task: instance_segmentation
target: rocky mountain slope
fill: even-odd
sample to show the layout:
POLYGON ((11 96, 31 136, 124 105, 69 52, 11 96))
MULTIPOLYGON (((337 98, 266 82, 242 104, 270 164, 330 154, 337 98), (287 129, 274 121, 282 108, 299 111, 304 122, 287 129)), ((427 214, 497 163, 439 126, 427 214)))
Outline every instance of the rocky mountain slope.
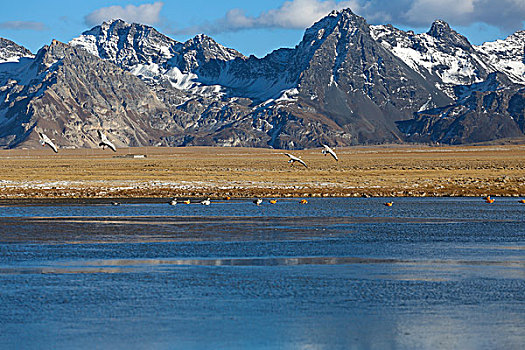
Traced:
POLYGON ((261 59, 254 57, 245 57, 235 51, 224 48, 208 37, 200 35, 184 43, 175 42, 144 26, 127 24, 121 21, 104 24, 87 32, 71 42, 132 72, 155 87, 162 86, 162 94, 167 99, 172 98, 169 87, 186 93, 185 101, 176 107, 176 122, 185 129, 184 137, 175 135, 171 140, 174 144, 204 144, 270 146, 281 148, 312 147, 322 141, 345 145, 367 142, 402 142, 402 137, 394 121, 410 118, 413 111, 425 106, 436 106, 450 103, 451 99, 380 45, 370 34, 370 28, 364 19, 347 10, 330 14, 306 31, 302 41, 296 48, 278 50, 261 59), (154 46, 162 55, 152 55, 140 48, 154 46), (120 33, 118 41, 112 33, 120 33))
POLYGON ((161 102, 145 83, 133 75, 108 62, 95 58, 84 50, 54 41, 51 45, 41 48, 33 60, 17 63, 21 66, 12 70, 14 74, 1 89, 2 106, 0 120, 0 147, 15 147, 22 144, 31 148, 39 144, 37 132, 43 132, 56 139, 56 143, 62 147, 96 147, 98 143, 97 130, 104 130, 115 135, 118 145, 132 145, 152 144, 175 128, 167 107, 161 102), (26 75, 23 79, 19 79, 19 71, 24 71, 26 75))
POLYGON ((184 43, 178 42, 145 25, 131 24, 118 20, 96 26, 67 44, 55 42, 41 49, 34 57, 12 42, 0 41, 0 147, 34 147, 38 138, 36 131, 43 131, 55 138, 60 147, 92 147, 97 145, 96 130, 105 129, 117 145, 202 145, 295 148, 318 147, 321 142, 341 146, 358 144, 413 141, 461 143, 503 137, 521 136, 523 128, 518 121, 524 103, 519 98, 525 80, 523 31, 503 40, 476 47, 442 21, 435 21, 428 33, 418 34, 402 31, 391 26, 372 26, 348 9, 332 13, 307 29, 301 42, 294 49, 279 49, 262 58, 244 56, 235 50, 224 47, 206 35, 199 35, 184 43), (460 110, 469 110, 469 132, 460 131, 443 116, 460 114, 460 110), (496 110, 486 107, 482 95, 506 105, 497 110, 503 120, 516 120, 514 124, 483 116, 496 110), (482 132, 494 128, 499 132, 482 132))
POLYGON ((491 73, 486 81, 468 86, 456 86, 456 93, 459 99, 456 103, 448 106, 417 113, 413 120, 399 122, 399 127, 407 135, 407 141, 454 144, 474 143, 504 138, 525 137, 525 87, 510 83, 505 75, 498 73, 491 73))

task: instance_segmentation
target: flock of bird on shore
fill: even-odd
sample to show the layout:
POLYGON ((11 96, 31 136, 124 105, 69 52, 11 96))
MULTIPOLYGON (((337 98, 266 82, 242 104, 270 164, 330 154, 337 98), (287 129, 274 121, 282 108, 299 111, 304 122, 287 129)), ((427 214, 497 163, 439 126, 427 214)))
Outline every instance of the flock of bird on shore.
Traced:
MULTIPOLYGON (((101 130, 97 130, 100 141, 98 145, 104 149, 108 148, 115 152, 116 152, 116 147, 101 130)), ((39 134, 42 146, 48 146, 56 153, 58 153, 58 148, 48 136, 41 132, 39 134)), ((300 158, 290 153, 283 153, 289 158, 288 163, 292 165, 296 162, 302 165, 306 168, 308 168, 307 164, 300 158)), ((335 161, 340 161, 336 153, 332 148, 325 144, 322 144, 323 148, 322 153, 325 155, 331 155, 335 161)), ((259 207, 264 201, 260 198, 256 198, 252 202, 259 207)), ((488 196, 484 197, 485 202, 491 204, 495 202, 495 199, 488 196)), ((199 203, 206 206, 211 204, 210 198, 205 199, 199 202, 199 203)), ((171 205, 175 205, 180 202, 175 198, 168 203, 171 205)), ((388 207, 392 207, 394 202, 390 201, 383 204, 388 207)), ((188 204, 192 203, 188 198, 180 203, 188 204)), ((271 204, 276 204, 277 202, 274 198, 268 201, 271 204)), ((308 202, 305 198, 300 201, 301 204, 307 204, 308 202)), ((525 199, 522 199, 518 202, 525 204, 525 199)), ((118 205, 121 203, 113 202, 113 205, 118 205)), ((229 200, 229 196, 224 199, 229 200)))

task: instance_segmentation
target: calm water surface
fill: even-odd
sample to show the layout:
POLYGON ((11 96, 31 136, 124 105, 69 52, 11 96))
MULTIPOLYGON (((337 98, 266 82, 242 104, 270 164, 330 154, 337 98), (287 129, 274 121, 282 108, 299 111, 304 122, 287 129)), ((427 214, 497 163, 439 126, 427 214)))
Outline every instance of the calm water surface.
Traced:
POLYGON ((266 201, 259 208, 249 201, 218 201, 209 206, 155 204, 2 206, 0 212, 0 349, 413 349, 522 349, 525 345, 525 208, 516 198, 500 199, 490 205, 477 198, 433 198, 395 199, 392 208, 383 205, 388 199, 309 199, 309 204, 301 205, 298 200, 280 200, 273 206, 266 201))

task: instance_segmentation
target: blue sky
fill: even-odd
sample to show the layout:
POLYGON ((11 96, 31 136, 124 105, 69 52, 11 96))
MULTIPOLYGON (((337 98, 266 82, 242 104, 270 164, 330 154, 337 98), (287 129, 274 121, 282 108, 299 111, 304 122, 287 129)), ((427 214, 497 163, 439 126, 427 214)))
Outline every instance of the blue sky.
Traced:
POLYGON ((151 25, 166 35, 180 41, 184 41, 198 33, 208 34, 223 45, 236 49, 245 55, 254 54, 261 57, 279 47, 293 47, 300 41, 305 28, 334 9, 350 7, 354 12, 365 17, 370 24, 391 24, 405 30, 411 29, 418 33, 427 31, 434 19, 442 19, 475 44, 502 39, 516 31, 525 29, 525 0, 338 0, 266 0, 262 1, 222 0, 107 1, 95 0, 80 1, 68 0, 4 0, 0 14, 0 37, 10 39, 34 52, 53 39, 66 42, 105 20, 118 17, 130 22, 137 22, 151 25))

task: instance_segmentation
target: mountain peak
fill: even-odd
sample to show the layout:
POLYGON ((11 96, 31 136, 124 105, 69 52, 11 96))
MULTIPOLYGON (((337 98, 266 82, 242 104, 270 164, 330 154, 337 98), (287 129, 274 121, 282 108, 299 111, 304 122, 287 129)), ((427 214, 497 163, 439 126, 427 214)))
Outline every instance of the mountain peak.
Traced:
POLYGON ((59 61, 65 56, 67 51, 71 49, 70 46, 57 40, 53 39, 50 45, 46 45, 39 49, 35 56, 35 62, 38 66, 38 74, 48 69, 54 64, 59 61))
POLYGON ((152 27, 146 25, 134 23, 130 24, 120 19, 113 20, 104 22, 83 33, 81 36, 70 41, 70 44, 74 46, 80 46, 92 54, 104 59, 108 59, 114 62, 128 66, 135 65, 139 63, 159 62, 170 59, 173 55, 174 48, 182 44, 162 34, 152 27))
POLYGON ((215 40, 207 35, 202 33, 194 36, 195 37, 189 40, 192 40, 198 42, 207 42, 205 41, 215 42, 215 40))
POLYGON ((328 25, 336 23, 339 24, 343 24, 348 22, 352 22, 359 25, 366 22, 363 17, 357 15, 349 8, 339 10, 335 10, 330 13, 326 16, 317 22, 314 26, 318 23, 322 23, 323 24, 328 25))
POLYGON ((122 25, 128 25, 130 24, 121 19, 117 18, 118 19, 113 19, 103 22, 103 26, 104 24, 109 25, 117 24, 122 25))
POLYGON ((433 37, 438 38, 442 37, 443 35, 451 33, 453 31, 448 23, 442 20, 436 20, 432 23, 431 27, 427 33, 428 34, 433 37))
POLYGON ((337 10, 332 11, 331 13, 314 24, 306 30, 301 44, 307 43, 307 45, 311 46, 315 43, 319 43, 323 41, 323 38, 327 37, 331 33, 339 29, 339 31, 347 33, 354 33, 357 31, 364 29, 364 32, 369 32, 369 30, 365 29, 368 25, 365 19, 353 13, 348 7, 347 9, 337 10))
POLYGON ((190 39, 184 43, 184 50, 194 50, 203 54, 206 60, 211 59, 217 59, 221 60, 226 61, 233 59, 237 57, 242 57, 243 55, 237 51, 233 49, 228 48, 218 43, 212 38, 204 34, 197 34, 196 36, 190 39))
POLYGON ((455 46, 459 47, 468 51, 472 50, 472 47, 470 43, 467 38, 453 30, 448 23, 442 20, 437 20, 432 23, 430 30, 427 33, 428 35, 446 43, 455 46))
POLYGON ((29 57, 33 56, 29 50, 24 47, 19 45, 8 39, 0 38, 0 62, 16 61, 22 57, 29 57))
POLYGON ((350 8, 346 8, 344 9, 338 10, 334 10, 327 15, 326 17, 330 17, 349 16, 356 16, 350 8))

